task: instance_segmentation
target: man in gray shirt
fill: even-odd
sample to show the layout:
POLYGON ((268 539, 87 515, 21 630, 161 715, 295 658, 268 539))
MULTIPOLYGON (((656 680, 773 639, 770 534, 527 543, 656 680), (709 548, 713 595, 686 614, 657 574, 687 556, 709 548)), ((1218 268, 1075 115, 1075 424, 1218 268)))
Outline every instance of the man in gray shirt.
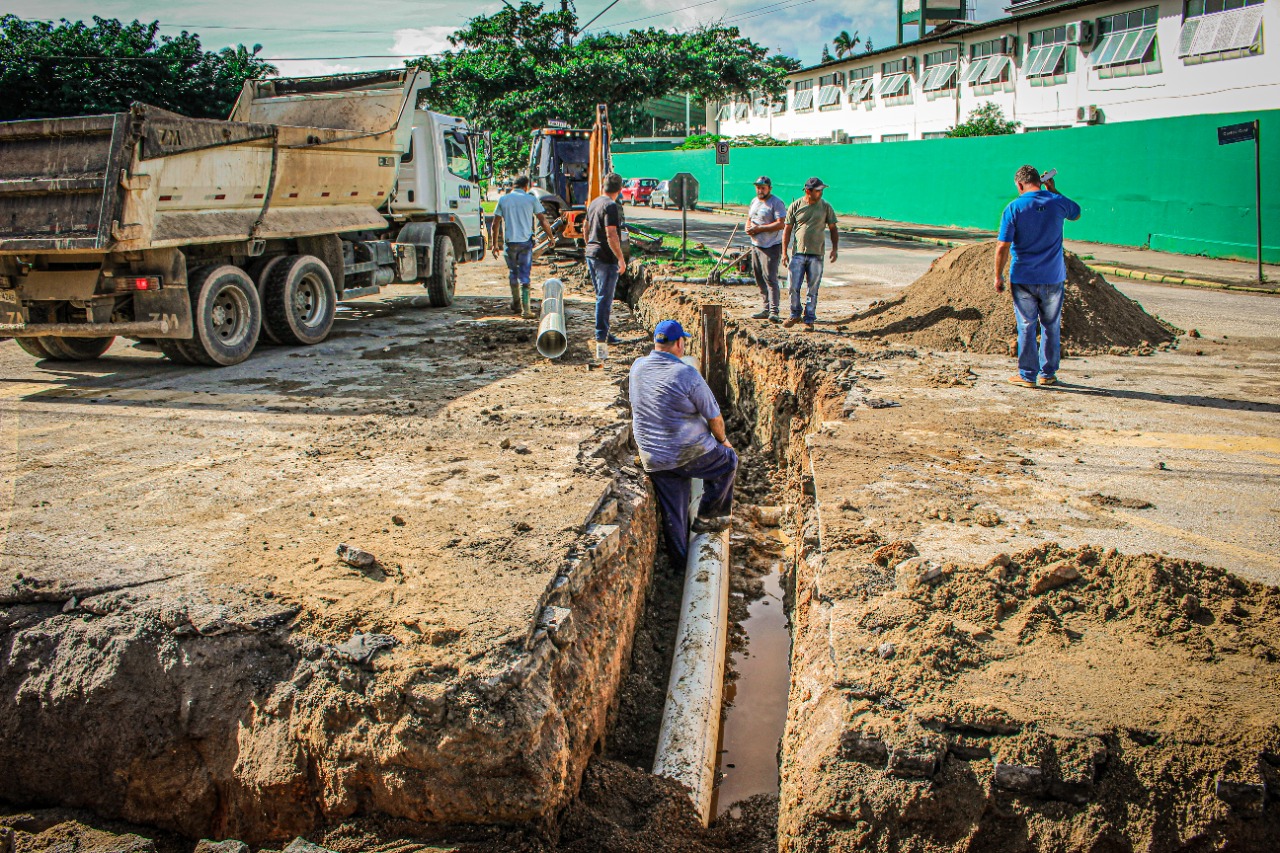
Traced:
POLYGON ((728 523, 738 459, 726 434, 724 420, 711 390, 697 370, 681 360, 687 335, 678 321, 665 319, 656 326, 652 353, 633 362, 629 379, 629 396, 633 415, 633 433, 644 468, 653 483, 663 515, 664 534, 669 557, 676 568, 686 564, 689 526, 688 511, 691 498, 691 479, 704 480, 703 496, 692 529, 700 533, 724 528, 728 523))
POLYGON ((748 211, 746 231, 752 242, 751 257, 751 270, 762 295, 763 309, 756 314, 752 315, 753 319, 768 319, 773 322, 780 322, 779 309, 780 296, 778 274, 782 248, 782 231, 785 226, 787 208, 781 199, 772 194, 771 178, 762 175, 755 183, 757 196, 752 202, 748 211))

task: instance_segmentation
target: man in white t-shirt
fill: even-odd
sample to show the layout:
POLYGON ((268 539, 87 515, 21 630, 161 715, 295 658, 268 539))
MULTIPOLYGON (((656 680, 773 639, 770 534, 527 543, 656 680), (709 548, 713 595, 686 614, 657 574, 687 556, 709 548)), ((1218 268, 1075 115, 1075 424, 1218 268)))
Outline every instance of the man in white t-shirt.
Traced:
POLYGON ((780 322, 779 309, 780 295, 778 274, 782 248, 782 231, 785 226, 787 208, 783 201, 772 193, 771 178, 762 175, 755 183, 757 197, 752 201, 748 213, 746 231, 752 242, 751 257, 751 270, 762 295, 763 307, 761 311, 751 316, 755 319, 768 319, 773 322, 780 322))

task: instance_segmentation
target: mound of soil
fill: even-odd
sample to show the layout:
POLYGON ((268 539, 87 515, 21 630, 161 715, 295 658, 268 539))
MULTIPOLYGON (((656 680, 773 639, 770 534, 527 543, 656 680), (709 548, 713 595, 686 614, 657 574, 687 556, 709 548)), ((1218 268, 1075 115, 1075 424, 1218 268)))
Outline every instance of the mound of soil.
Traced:
POLYGON ((1280 776, 1280 592, 1202 564, 1156 555, 1129 556, 1088 546, 1065 550, 1051 543, 980 566, 932 565, 916 557, 884 562, 894 590, 842 618, 841 671, 855 688, 844 715, 841 760, 813 781, 817 797, 834 796, 827 818, 855 820, 877 839, 864 850, 887 851, 901 843, 916 851, 1023 851, 1034 837, 1036 850, 1264 850, 1280 839, 1280 813, 1272 801, 1280 776))
MULTIPOLYGON (((993 278, 996 242, 985 242, 954 249, 936 260, 929 271, 908 288, 901 298, 876 305, 848 321, 849 332, 940 350, 963 350, 1000 354, 1016 351, 1016 326, 1010 292, 996 293, 993 278)), ((1123 351, 1138 351, 1175 340, 1177 332, 1148 314, 1138 304, 1122 294, 1074 255, 1066 252, 1067 277, 1061 329, 1064 351, 1076 355, 1123 351)))

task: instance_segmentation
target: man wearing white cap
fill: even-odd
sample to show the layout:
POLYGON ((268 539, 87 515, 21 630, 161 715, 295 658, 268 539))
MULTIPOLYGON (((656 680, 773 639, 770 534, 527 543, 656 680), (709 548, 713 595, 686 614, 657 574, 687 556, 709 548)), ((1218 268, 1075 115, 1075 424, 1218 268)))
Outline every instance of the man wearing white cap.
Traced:
POLYGON ((772 184, 769 176, 760 176, 754 184, 758 195, 752 202, 748 211, 746 231, 752 242, 751 265, 753 276, 761 292, 763 307, 759 313, 752 315, 753 319, 768 319, 773 322, 780 322, 779 311, 780 295, 778 278, 779 264, 782 252, 782 231, 785 226, 786 207, 780 198, 772 194, 772 184))

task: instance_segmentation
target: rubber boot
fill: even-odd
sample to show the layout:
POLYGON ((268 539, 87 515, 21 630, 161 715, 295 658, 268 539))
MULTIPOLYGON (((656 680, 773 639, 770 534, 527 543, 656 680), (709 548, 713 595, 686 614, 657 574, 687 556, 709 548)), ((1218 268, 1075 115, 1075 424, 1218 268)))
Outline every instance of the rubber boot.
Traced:
POLYGON ((512 299, 511 304, 511 309, 514 314, 521 314, 521 303, 520 288, 517 283, 510 283, 510 287, 512 299))
POLYGON ((533 316, 530 306, 530 285, 522 285, 520 289, 520 299, 523 319, 531 319, 533 316))

